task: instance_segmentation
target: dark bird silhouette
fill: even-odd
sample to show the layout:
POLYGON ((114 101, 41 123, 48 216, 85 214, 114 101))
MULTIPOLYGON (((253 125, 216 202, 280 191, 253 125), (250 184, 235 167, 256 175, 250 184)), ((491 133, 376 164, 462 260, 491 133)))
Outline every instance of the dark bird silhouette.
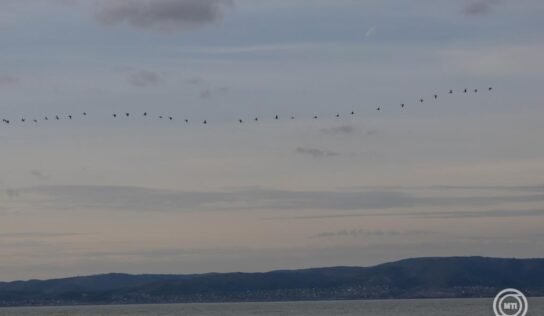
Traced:
POLYGON ((205 120, 204 119, 203 124, 207 124, 207 120, 205 120))
POLYGON ((405 104, 401 104, 401 108, 404 108, 405 106, 405 104))
POLYGON ((27 119, 23 118, 22 117, 21 122, 25 122, 26 120, 27 119))
POLYGON ((420 102, 423 103, 424 101, 424 99, 420 99, 420 102))
POLYGON ((488 91, 492 91, 493 89, 493 87, 489 87, 488 90, 488 91))
POLYGON ((163 116, 158 116, 159 119, 163 119, 163 116))
POLYGON ((113 114, 113 117, 116 118, 117 118, 117 114, 113 114))
POLYGON ((353 111, 352 110, 351 115, 355 115, 355 112, 353 111))
POLYGON ((169 120, 172 121, 173 119, 173 117, 169 117, 169 120))
POLYGON ((68 115, 68 117, 71 121, 72 118, 72 115, 68 115))
POLYGON ((38 123, 38 122, 35 118, 33 121, 34 123, 38 123))
POLYGON ((242 124, 243 122, 243 120, 241 119, 239 119, 239 123, 242 124))
POLYGON ((474 92, 477 93, 478 93, 478 89, 474 89, 474 92))
POLYGON ((376 111, 377 109, 377 111, 381 111, 381 107, 377 107, 376 111))
POLYGON ((85 112, 83 112, 83 116, 87 116, 87 113, 85 112))
POLYGON ((340 114, 336 114, 336 117, 339 118, 340 116, 340 114))
POLYGON ((258 121, 259 120, 257 116, 254 120, 254 121, 258 121))
POLYGON ((60 117, 59 116, 55 116, 56 120, 60 120, 60 117))
POLYGON ((291 116, 291 119, 294 120, 296 118, 293 116, 291 116))
POLYGON ((147 116, 147 112, 144 112, 143 115, 145 118, 147 116))
POLYGON ((314 116, 314 119, 318 119, 318 116, 314 116))
POLYGON ((48 121, 48 117, 44 117, 44 120, 48 121))
POLYGON ((449 93, 452 94, 453 94, 453 90, 450 90, 449 93))
POLYGON ((130 116, 130 113, 127 113, 125 114, 127 118, 128 117, 130 116))
POLYGON ((278 114, 277 116, 276 114, 275 119, 278 120, 279 118, 278 114))
POLYGON ((187 119, 185 119, 185 123, 189 123, 189 120, 187 119))
POLYGON ((438 95, 436 93, 434 96, 435 99, 438 99, 438 95))
POLYGON ((468 91, 468 89, 464 89, 464 93, 467 93, 468 91))

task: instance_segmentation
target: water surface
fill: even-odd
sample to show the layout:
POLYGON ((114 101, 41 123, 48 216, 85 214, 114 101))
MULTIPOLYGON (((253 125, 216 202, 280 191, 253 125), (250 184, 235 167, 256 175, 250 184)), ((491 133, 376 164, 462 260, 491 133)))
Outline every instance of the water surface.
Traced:
MULTIPOLYGON (((400 300, 378 301, 348 301, 265 303, 206 304, 151 305, 109 306, 61 307, 13 308, 0 309, 0 316, 90 316, 171 316, 175 315, 190 316, 247 316, 251 315, 268 316, 274 315, 289 316, 466 316, 493 316, 492 299, 459 299, 455 300, 400 300)), ((529 302, 529 311, 528 316, 539 316, 544 315, 544 298, 531 298, 529 302)))

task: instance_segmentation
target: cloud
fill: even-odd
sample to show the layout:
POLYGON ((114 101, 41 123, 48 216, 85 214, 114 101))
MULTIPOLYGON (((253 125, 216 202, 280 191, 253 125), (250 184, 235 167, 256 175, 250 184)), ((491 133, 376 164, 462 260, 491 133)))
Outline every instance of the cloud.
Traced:
POLYGON ((331 157, 341 155, 338 153, 333 151, 317 149, 318 148, 311 148, 299 147, 296 149, 296 153, 303 155, 309 155, 315 158, 331 157))
POLYGON ((326 134, 338 135, 339 134, 351 134, 355 132, 357 130, 351 125, 340 125, 342 126, 338 126, 329 128, 324 128, 320 131, 326 134))
POLYGON ((19 191, 20 190, 9 188, 5 190, 5 193, 8 198, 14 198, 19 197, 20 194, 19 191))
POLYGON ((138 71, 133 71, 127 75, 127 79, 130 84, 135 87, 154 87, 159 85, 163 82, 162 78, 159 73, 143 70, 138 71))
POLYGON ((18 232, 16 233, 0 233, 0 238, 9 239, 33 239, 56 238, 76 236, 82 236, 93 235, 88 233, 69 233, 47 232, 18 232))
POLYGON ((372 26, 365 34, 365 40, 367 40, 371 38, 375 33, 377 28, 376 26, 372 26))
POLYGON ((134 27, 159 31, 165 31, 170 32, 178 30, 188 30, 197 28, 221 20, 224 15, 224 9, 233 5, 233 0, 120 0, 114 1, 109 0, 105 1, 101 1, 99 7, 96 17, 99 22, 105 25, 117 25, 125 23, 134 27))
POLYGON ((463 8, 463 13, 467 15, 482 15, 490 13, 492 11, 493 7, 497 5, 501 1, 497 0, 477 0, 466 5, 464 9, 463 8))
POLYGON ((544 202, 543 192, 532 193, 506 194, 499 192, 495 195, 484 194, 480 195, 430 195, 426 191, 421 194, 409 191, 390 190, 342 191, 293 191, 262 189, 235 191, 226 191, 194 192, 122 186, 38 186, 6 191, 10 199, 3 206, 20 210, 38 207, 45 211, 67 211, 72 212, 94 210, 140 212, 231 211, 286 210, 292 211, 305 210, 316 210, 331 211, 331 213, 315 214, 315 218, 363 216, 402 216, 425 217, 478 217, 537 216, 544 215, 540 210, 532 211, 482 211, 481 208, 497 207, 506 203, 528 203, 532 205, 544 202), (466 207, 480 207, 478 211, 447 211, 446 209, 462 209, 466 207), (431 206, 438 211, 414 211, 409 209, 431 206), (397 212, 378 212, 389 209, 404 209, 397 212), (343 213, 339 211, 351 211, 351 213, 343 213))
POLYGON ((352 238, 365 237, 393 237, 404 236, 408 237, 421 236, 426 236, 430 235, 437 234, 436 232, 428 231, 393 231, 375 230, 355 229, 350 230, 341 230, 329 232, 323 232, 313 236, 312 238, 344 238, 348 237, 352 238))
POLYGON ((207 88, 203 89, 200 93, 200 98, 203 99, 207 99, 215 96, 221 94, 225 94, 229 92, 229 88, 227 87, 220 87, 218 88, 207 88))
POLYGON ((200 92, 200 98, 203 99, 207 99, 211 97, 212 95, 212 93, 210 89, 205 89, 200 92))
POLYGON ((16 77, 11 75, 0 75, 0 88, 9 87, 16 85, 19 81, 19 78, 16 77))
POLYGON ((45 181, 45 180, 49 180, 49 177, 38 170, 32 170, 31 173, 31 175, 37 178, 37 179, 45 181))

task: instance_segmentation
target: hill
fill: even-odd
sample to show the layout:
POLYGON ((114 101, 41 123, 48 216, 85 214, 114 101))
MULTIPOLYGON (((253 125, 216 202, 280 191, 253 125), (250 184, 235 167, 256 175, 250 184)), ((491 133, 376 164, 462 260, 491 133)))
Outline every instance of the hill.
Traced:
POLYGON ((117 304, 215 302, 322 300, 414 298, 448 298, 491 297, 504 288, 515 287, 532 296, 544 296, 544 259, 504 259, 473 257, 453 257, 449 258, 423 258, 411 259, 369 267, 338 267, 256 273, 218 273, 194 275, 142 275, 110 274, 41 281, 37 280, 0 283, 0 306, 70 305, 79 304, 117 304))

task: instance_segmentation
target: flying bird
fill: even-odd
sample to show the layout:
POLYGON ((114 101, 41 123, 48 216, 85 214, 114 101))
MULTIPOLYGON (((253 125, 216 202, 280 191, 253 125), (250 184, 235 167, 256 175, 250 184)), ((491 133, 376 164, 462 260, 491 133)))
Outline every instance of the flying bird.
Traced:
POLYGON ((468 91, 468 89, 464 89, 464 93, 467 93, 468 91))
POLYGON ((489 87, 488 90, 488 91, 492 91, 493 89, 493 87, 489 87))
POLYGON ((452 94, 453 94, 453 90, 450 90, 449 93, 452 94))
POLYGON ((59 116, 55 116, 56 120, 60 120, 60 117, 59 116))
POLYGON ((241 119, 239 119, 239 123, 242 124, 243 122, 243 120, 241 119))
POLYGON ((72 118, 72 115, 68 115, 68 117, 71 121, 72 118))
POLYGON ((117 114, 112 114, 114 118, 117 118, 117 114))
POLYGON ((351 115, 355 115, 355 112, 353 111, 352 110, 351 115))
POLYGON ((314 116, 314 119, 318 119, 318 116, 314 116))
POLYGON ((207 124, 207 120, 205 120, 204 119, 203 124, 207 124))
POLYGON ((189 123, 189 120, 187 119, 185 119, 185 123, 189 123))
POLYGON ((275 119, 278 120, 279 118, 278 114, 277 116, 276 114, 275 119))
POLYGON ((474 89, 474 92, 477 93, 478 91, 478 89, 474 89))
POLYGON ((147 116, 147 112, 144 112, 143 115, 145 118, 147 116))
POLYGON ((377 107, 376 111, 377 109, 377 111, 381 111, 381 107, 377 107))
POLYGON ((401 108, 404 108, 405 106, 405 104, 401 104, 401 108))
POLYGON ((424 99, 420 99, 420 102, 423 103, 424 101, 424 99))
POLYGON ((438 95, 436 93, 434 96, 435 99, 438 99, 438 95))
POLYGON ((339 118, 340 116, 340 114, 336 114, 336 117, 339 118))
POLYGON ((83 116, 87 116, 87 113, 85 112, 83 112, 83 116))
POLYGON ((173 117, 170 116, 169 119, 171 122, 173 119, 173 117))
POLYGON ((128 117, 130 116, 130 113, 127 113, 125 114, 127 118, 128 117))

